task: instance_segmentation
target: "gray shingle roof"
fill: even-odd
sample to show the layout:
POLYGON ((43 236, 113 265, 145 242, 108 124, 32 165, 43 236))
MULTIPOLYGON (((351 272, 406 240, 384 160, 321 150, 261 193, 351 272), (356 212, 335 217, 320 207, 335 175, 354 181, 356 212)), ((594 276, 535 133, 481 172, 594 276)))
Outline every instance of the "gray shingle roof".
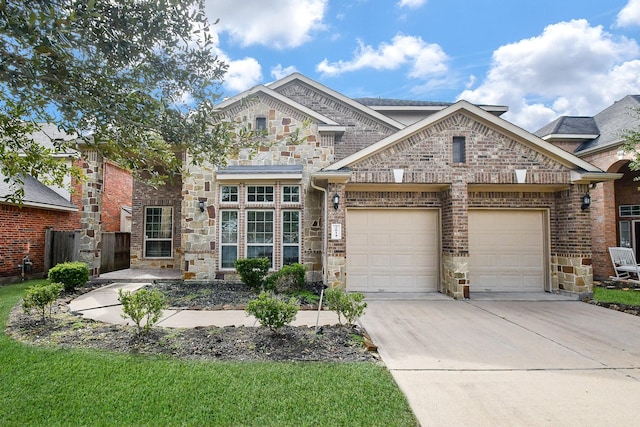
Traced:
POLYGON ((371 107, 376 106, 403 106, 401 107, 410 106, 438 106, 447 107, 453 104, 449 102, 420 101, 414 100, 409 100, 391 99, 381 98, 365 97, 363 98, 353 98, 354 101, 358 102, 363 105, 371 107))
POLYGON ((533 133, 540 137, 557 134, 572 135, 599 135, 600 132, 593 117, 562 116, 533 133))
MULTIPOLYGON (((36 205, 44 209, 63 210, 68 210, 72 209, 77 210, 76 206, 53 190, 32 177, 27 175, 23 178, 24 184, 24 197, 23 201, 25 205, 36 205)), ((0 201, 5 202, 4 196, 13 193, 14 189, 11 187, 11 183, 4 182, 4 176, 0 174, 0 201)))
POLYGON ((578 153, 622 143, 624 133, 629 130, 640 128, 640 115, 638 111, 640 107, 640 95, 628 95, 613 104, 592 117, 562 116, 533 133, 540 137, 551 135, 598 135, 598 137, 585 141, 574 152, 578 153))

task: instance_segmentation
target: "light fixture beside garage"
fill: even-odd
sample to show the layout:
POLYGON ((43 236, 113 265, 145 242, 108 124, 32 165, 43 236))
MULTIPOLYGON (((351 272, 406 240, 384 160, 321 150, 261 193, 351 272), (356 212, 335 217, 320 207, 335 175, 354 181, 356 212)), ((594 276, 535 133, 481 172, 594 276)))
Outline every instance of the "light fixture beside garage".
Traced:
POLYGON ((591 202, 591 198, 589 194, 590 193, 585 193, 585 194, 582 198, 582 202, 581 209, 584 210, 589 209, 591 202))
POLYGON ((335 210, 337 210, 339 206, 340 197, 336 192, 333 197, 333 206, 335 210))

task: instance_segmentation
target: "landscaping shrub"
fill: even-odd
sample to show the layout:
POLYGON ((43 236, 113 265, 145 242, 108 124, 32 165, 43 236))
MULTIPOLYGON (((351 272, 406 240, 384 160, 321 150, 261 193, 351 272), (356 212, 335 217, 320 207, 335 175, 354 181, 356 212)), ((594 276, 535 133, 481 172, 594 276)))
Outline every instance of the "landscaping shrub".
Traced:
POLYGON ((43 321, 46 319, 46 309, 49 308, 49 316, 51 313, 52 305, 58 297, 63 288, 63 284, 59 283, 54 283, 35 285, 26 289, 22 304, 23 310, 27 313, 32 309, 38 309, 42 316, 43 321))
POLYGON ((278 271, 270 275, 266 280, 266 288, 273 290, 277 293, 295 293, 303 290, 305 282, 305 275, 306 271, 304 266, 296 262, 295 264, 285 265, 278 271))
POLYGON ((330 310, 335 311, 338 315, 339 323, 342 324, 342 315, 347 320, 348 324, 353 325, 358 318, 363 314, 367 304, 364 300, 364 295, 358 292, 354 293, 348 293, 341 289, 335 288, 329 288, 325 292, 326 303, 330 310))
POLYGON ((119 291, 119 300, 122 304, 123 308, 123 318, 131 318, 136 325, 139 334, 148 332, 153 325, 159 320, 166 305, 165 296, 157 289, 149 290, 143 288, 134 293, 130 291, 121 289, 119 291), (145 324, 141 325, 143 319, 145 320, 145 324))
POLYGON ((237 259, 234 264, 234 266, 242 281, 256 292, 262 290, 265 284, 265 279, 271 264, 269 258, 245 258, 243 259, 237 259))
POLYGON ((288 302, 268 292, 261 292, 257 299, 251 300, 247 305, 246 312, 256 318, 261 325, 267 327, 275 332, 281 327, 290 323, 295 319, 298 311, 298 306, 296 298, 290 298, 288 302))
POLYGON ((87 264, 82 262, 67 262, 58 264, 49 270, 48 277, 52 283, 62 283, 65 291, 72 291, 77 287, 86 283, 89 278, 89 269, 87 264))

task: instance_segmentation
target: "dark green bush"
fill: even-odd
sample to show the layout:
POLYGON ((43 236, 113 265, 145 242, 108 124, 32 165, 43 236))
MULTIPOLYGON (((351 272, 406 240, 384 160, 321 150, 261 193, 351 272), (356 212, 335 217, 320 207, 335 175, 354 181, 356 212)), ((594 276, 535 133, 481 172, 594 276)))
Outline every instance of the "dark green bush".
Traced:
POLYGON ((330 288, 325 291, 326 302, 329 309, 337 313, 340 324, 342 324, 341 316, 344 316, 348 323, 353 324, 363 313, 368 304, 363 301, 365 296, 361 293, 348 293, 341 289, 335 288, 330 288))
POLYGON ((234 266, 242 281, 256 292, 262 290, 265 284, 265 279, 271 264, 269 258, 245 258, 243 259, 237 259, 234 264, 234 266))
POLYGON ((148 332, 153 325, 159 320, 166 305, 165 296, 157 289, 149 290, 143 288, 134 293, 128 290, 123 290, 122 287, 119 291, 119 300, 122 304, 123 318, 129 317, 133 320, 137 327, 139 334, 148 332), (141 324, 143 320, 146 320, 144 325, 141 324))
POLYGON ((46 318, 46 309, 49 308, 49 314, 51 315, 52 306, 63 288, 63 284, 59 283, 54 283, 48 284, 35 285, 26 289, 22 304, 23 310, 27 313, 32 309, 37 309, 41 313, 43 320, 46 318))
POLYGON ((303 290, 305 282, 305 275, 306 271, 304 266, 296 262, 295 264, 285 265, 278 271, 270 275, 266 280, 266 287, 278 293, 295 293, 303 290))
POLYGON ((268 292, 262 292, 257 299, 249 301, 246 308, 247 313, 254 316, 262 326, 269 327, 274 333, 281 327, 290 323, 295 319, 298 311, 298 306, 296 298, 290 298, 288 302, 268 292))
POLYGON ((77 287, 86 283, 89 278, 89 269, 87 264, 82 262, 67 262, 58 264, 49 270, 48 277, 51 282, 62 283, 65 291, 72 291, 77 287))

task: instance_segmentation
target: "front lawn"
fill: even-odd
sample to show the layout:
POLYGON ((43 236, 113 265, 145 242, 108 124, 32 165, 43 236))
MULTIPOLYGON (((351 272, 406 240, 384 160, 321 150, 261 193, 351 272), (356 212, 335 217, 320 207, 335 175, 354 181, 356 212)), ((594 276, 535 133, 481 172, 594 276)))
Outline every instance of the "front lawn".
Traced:
POLYGON ((640 291, 636 291, 632 289, 628 290, 618 289, 609 289, 601 287, 594 287, 593 292, 593 300, 598 302, 609 303, 624 304, 630 306, 640 306, 640 291))
MULTIPOLYGON (((32 347, 14 341, 3 333, 0 337, 0 418, 2 426, 69 425, 111 426, 116 425, 214 425, 239 426, 368 425, 413 426, 417 423, 404 397, 385 368, 369 363, 296 363, 189 362, 168 358, 128 355, 101 352, 32 347)), ((10 310, 21 298, 25 288, 34 282, 0 287, 0 324, 3 330, 10 310)))

